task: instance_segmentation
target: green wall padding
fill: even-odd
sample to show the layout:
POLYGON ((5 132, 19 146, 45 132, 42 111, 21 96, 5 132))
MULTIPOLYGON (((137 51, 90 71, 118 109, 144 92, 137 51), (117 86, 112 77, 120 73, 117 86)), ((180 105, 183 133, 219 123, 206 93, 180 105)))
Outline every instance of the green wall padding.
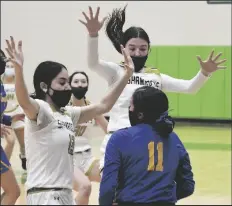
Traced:
POLYGON ((187 94, 167 93, 170 103, 170 108, 172 116, 176 117, 185 118, 219 119, 231 119, 231 46, 153 46, 147 62, 147 66, 152 66, 158 68, 160 72, 171 76, 175 78, 186 79, 191 79, 196 75, 200 68, 200 66, 196 58, 196 55, 200 55, 204 61, 214 47, 216 53, 223 52, 221 59, 227 58, 227 62, 224 64, 228 68, 225 70, 220 70, 214 73, 210 79, 206 83, 197 94, 187 94))

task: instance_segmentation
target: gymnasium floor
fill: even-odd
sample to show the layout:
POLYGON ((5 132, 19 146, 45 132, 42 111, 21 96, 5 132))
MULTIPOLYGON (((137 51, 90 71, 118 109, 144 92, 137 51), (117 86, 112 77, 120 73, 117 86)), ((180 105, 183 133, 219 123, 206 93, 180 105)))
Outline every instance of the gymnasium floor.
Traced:
MULTIPOLYGON (((231 205, 231 128, 222 126, 215 126, 205 127, 177 124, 176 130, 189 152, 195 177, 196 185, 195 194, 190 197, 178 202, 178 204, 190 205, 191 204, 231 205)), ((16 204, 25 204, 25 197, 24 186, 21 182, 21 177, 23 173, 21 169, 20 162, 18 157, 19 149, 18 144, 16 141, 14 152, 11 159, 12 164, 19 183, 21 187, 22 193, 16 204)), ((103 132, 97 127, 93 129, 92 134, 95 134, 92 139, 93 152, 97 158, 100 156, 99 148, 103 137, 103 132)), ((90 200, 90 204, 98 204, 98 196, 99 184, 93 183, 92 193, 90 200)))

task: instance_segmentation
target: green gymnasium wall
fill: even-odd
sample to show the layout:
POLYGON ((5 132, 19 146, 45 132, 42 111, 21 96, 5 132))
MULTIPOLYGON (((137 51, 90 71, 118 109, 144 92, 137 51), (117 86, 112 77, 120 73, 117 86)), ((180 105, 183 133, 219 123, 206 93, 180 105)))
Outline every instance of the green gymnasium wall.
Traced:
POLYGON ((207 119, 216 119, 231 120, 231 47, 229 46, 153 46, 147 62, 147 66, 152 66, 158 68, 160 72, 176 78, 190 79, 196 75, 200 68, 195 55, 200 55, 205 60, 213 47, 216 53, 223 52, 223 58, 227 59, 226 65, 228 69, 215 72, 197 94, 185 94, 167 93, 168 97, 169 97, 171 114, 174 117, 182 118, 207 119))

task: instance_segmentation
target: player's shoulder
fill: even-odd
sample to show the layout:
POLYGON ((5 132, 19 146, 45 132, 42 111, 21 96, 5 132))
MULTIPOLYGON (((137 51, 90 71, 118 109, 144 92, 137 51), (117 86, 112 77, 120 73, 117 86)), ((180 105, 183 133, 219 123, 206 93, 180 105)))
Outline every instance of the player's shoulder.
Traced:
POLYGON ((160 72, 158 68, 152 67, 145 67, 145 73, 148 74, 153 74, 160 75, 160 72))
POLYGON ((123 128, 116 131, 112 134, 112 137, 115 139, 119 139, 123 138, 127 136, 127 138, 130 134, 130 128, 132 127, 125 127, 127 128, 123 128))

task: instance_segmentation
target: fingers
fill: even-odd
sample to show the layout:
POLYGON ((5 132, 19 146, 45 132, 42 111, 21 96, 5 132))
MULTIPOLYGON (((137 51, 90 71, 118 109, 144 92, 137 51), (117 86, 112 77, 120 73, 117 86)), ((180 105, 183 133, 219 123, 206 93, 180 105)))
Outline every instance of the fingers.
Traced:
POLYGON ((201 65, 203 63, 201 57, 199 56, 197 56, 197 59, 201 65))
POLYGON ((214 54, 214 50, 213 49, 209 56, 209 60, 212 60, 212 58, 214 54))
POLYGON ((11 45, 12 51, 15 51, 15 42, 13 37, 11 36, 10 35, 11 45))
POLYGON ((224 59, 222 60, 221 60, 217 62, 216 61, 216 65, 218 65, 222 64, 228 60, 224 59))
POLYGON ((21 52, 22 52, 22 43, 21 39, 18 43, 18 51, 21 52))
MULTIPOLYGON (((14 58, 12 52, 7 48, 5 48, 5 49, 10 57, 10 58, 14 58)), ((11 61, 11 59, 8 60, 11 61)))
POLYGON ((219 66, 216 68, 221 69, 226 69, 226 66, 219 66))
POLYGON ((79 19, 79 22, 86 26, 87 26, 87 23, 79 19))
POLYGON ((215 62, 222 54, 222 52, 221 52, 216 56, 215 57, 213 60, 215 62))
POLYGON ((10 44, 9 40, 6 40, 7 47, 12 54, 12 51, 13 53, 12 48, 10 44))
POLYGON ((108 17, 104 17, 101 22, 101 27, 103 25, 107 18, 108 17))
POLYGON ((87 22, 90 20, 89 17, 84 13, 86 12, 82 12, 82 13, 84 16, 87 22))
POLYGON ((123 54, 124 58, 125 65, 126 64, 128 64, 128 58, 124 47, 122 46, 124 45, 120 45, 122 54, 123 54))
POLYGON ((90 19, 93 19, 93 11, 91 6, 89 6, 89 9, 90 19))
POLYGON ((94 19, 98 20, 99 15, 100 11, 100 7, 97 7, 97 9, 94 19))

